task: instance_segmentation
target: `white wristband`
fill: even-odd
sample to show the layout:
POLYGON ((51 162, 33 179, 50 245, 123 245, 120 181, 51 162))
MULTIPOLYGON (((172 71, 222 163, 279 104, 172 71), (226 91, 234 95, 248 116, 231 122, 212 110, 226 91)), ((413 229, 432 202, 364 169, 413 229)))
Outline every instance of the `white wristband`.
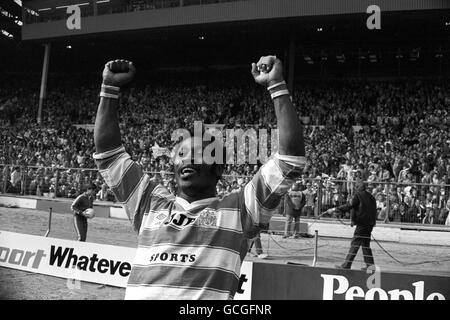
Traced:
POLYGON ((108 89, 110 90, 119 92, 120 91, 120 87, 113 86, 102 84, 101 87, 103 89, 108 89))
POLYGON ((115 99, 119 99, 119 95, 118 94, 114 94, 106 93, 102 91, 101 93, 100 91, 100 97, 103 97, 115 99))
POLYGON ((289 95, 289 91, 285 89, 284 90, 280 90, 275 92, 271 94, 271 98, 274 99, 277 97, 284 95, 289 95))
POLYGON ((274 84, 271 86, 267 88, 267 90, 271 90, 277 87, 282 85, 286 85, 286 82, 285 81, 281 81, 281 82, 274 84))

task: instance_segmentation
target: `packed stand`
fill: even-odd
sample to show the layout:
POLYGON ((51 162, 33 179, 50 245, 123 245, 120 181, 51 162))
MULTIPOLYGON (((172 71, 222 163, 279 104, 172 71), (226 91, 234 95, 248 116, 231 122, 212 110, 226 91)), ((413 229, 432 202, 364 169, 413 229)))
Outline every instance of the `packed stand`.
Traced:
MULTIPOLYGON (((304 123, 308 163, 301 182, 303 190, 310 195, 310 204, 304 215, 318 215, 329 207, 345 202, 352 194, 352 182, 357 176, 368 182, 370 189, 377 200, 380 221, 445 224, 448 219, 450 185, 450 82, 445 80, 371 82, 349 81, 299 83, 294 90, 293 101, 304 123)), ((94 123, 98 96, 98 86, 60 86, 49 91, 43 115, 43 126, 36 124, 37 88, 14 82, 0 89, 1 124, 3 129, 0 134, 0 164, 9 164, 2 167, 2 191, 26 194, 76 198, 93 181, 98 187, 101 200, 110 200, 114 198, 95 168, 92 156, 94 150, 92 130, 73 125, 94 123)), ((152 147, 172 148, 175 143, 170 137, 175 128, 191 129, 195 120, 210 124, 224 124, 225 128, 258 129, 263 128, 274 129, 276 120, 272 104, 267 94, 249 82, 233 87, 222 84, 200 84, 172 83, 164 85, 139 86, 123 91, 119 113, 123 142, 130 154, 146 171, 154 173, 155 178, 175 192, 176 187, 171 174, 172 168, 168 154, 155 157, 152 147)), ((259 168, 259 164, 226 165, 224 178, 218 184, 218 194, 222 195, 242 187, 259 168)))

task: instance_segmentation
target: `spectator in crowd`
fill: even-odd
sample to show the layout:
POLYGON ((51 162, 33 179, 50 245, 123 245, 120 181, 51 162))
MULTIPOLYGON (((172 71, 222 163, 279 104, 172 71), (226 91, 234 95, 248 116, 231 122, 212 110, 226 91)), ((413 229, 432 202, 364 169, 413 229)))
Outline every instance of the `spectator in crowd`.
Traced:
POLYGON ((21 176, 20 169, 19 167, 15 167, 11 173, 10 178, 11 176, 10 183, 12 190, 14 193, 18 193, 20 190, 20 186, 21 176))
POLYGON ((382 193, 378 193, 376 197, 377 218, 377 220, 379 220, 385 222, 387 221, 388 217, 386 205, 386 203, 384 199, 384 195, 382 193))
MULTIPOLYGON (((366 90, 367 83, 347 80, 300 83, 294 88, 293 103, 305 116, 302 120, 309 121, 309 126, 305 128, 305 135, 309 165, 306 179, 315 178, 324 174, 345 182, 334 195, 342 204, 352 190, 352 182, 358 175, 374 184, 374 190, 379 182, 391 183, 402 182, 402 190, 396 193, 393 205, 388 201, 393 195, 387 187, 382 187, 385 206, 390 214, 388 221, 416 221, 410 212, 419 210, 411 204, 426 191, 432 196, 423 204, 432 208, 431 199, 437 199, 439 210, 444 207, 450 195, 449 179, 450 165, 450 81, 443 79, 422 81, 375 81, 370 83, 371 90, 366 90), (420 182, 437 186, 421 186, 419 191, 405 191, 407 185, 420 182), (390 212, 398 202, 398 212, 390 212)), ((77 169, 96 169, 92 157, 94 150, 92 133, 85 124, 93 124, 98 87, 87 84, 83 77, 82 85, 74 84, 75 79, 57 78, 57 85, 49 90, 43 115, 42 126, 35 123, 33 106, 37 101, 38 80, 31 78, 15 79, 11 78, 0 87, 0 107, 7 113, 0 113, 0 164, 8 164, 2 170, 2 184, 0 191, 36 195, 49 194, 52 184, 57 196, 75 197, 86 191, 86 186, 90 181, 102 185, 103 179, 77 169), (11 187, 11 174, 17 166, 24 168, 33 166, 36 170, 14 174, 15 187, 11 187), (51 181, 56 169, 61 173, 73 168, 64 181, 51 181)), ((171 128, 190 128, 194 120, 206 120, 210 123, 224 124, 224 128, 267 128, 269 133, 275 128, 275 114, 268 106, 270 101, 244 80, 231 86, 220 83, 200 83, 199 79, 185 79, 179 76, 177 82, 159 80, 155 84, 136 87, 122 92, 123 103, 120 107, 122 136, 130 154, 149 172, 173 172, 167 156, 155 156, 151 148, 155 143, 164 148, 172 148, 171 128)), ((223 184, 218 187, 222 194, 239 188, 238 177, 252 175, 256 170, 246 164, 226 166, 223 184)), ((329 191, 326 186, 321 196, 323 202, 329 191)), ((163 183, 170 183, 172 177, 163 177, 163 183)), ((436 214, 433 223, 443 223, 436 214)), ((314 211, 305 207, 305 211, 311 216, 314 211)), ((258 170, 260 164, 252 164, 258 170)))
POLYGON ((303 210, 303 215, 305 215, 308 219, 310 216, 314 216, 315 207, 317 194, 312 185, 311 181, 308 181, 306 185, 306 189, 302 193, 304 194, 305 198, 305 204, 303 210))
POLYGON ((332 177, 327 177, 327 179, 323 181, 324 182, 320 185, 323 186, 319 189, 322 191, 321 196, 321 208, 322 210, 326 210, 331 207, 337 205, 336 200, 338 199, 334 199, 335 190, 334 185, 335 184, 331 181, 332 177))
POLYGON ((410 222, 421 223, 422 220, 425 216, 425 206, 421 203, 420 199, 415 199, 414 203, 408 208, 408 214, 410 221, 410 222))
POLYGON ((114 195, 105 182, 101 186, 100 190, 97 192, 96 196, 97 200, 106 201, 115 201, 115 199, 114 195))
POLYGON ((445 205, 441 210, 440 208, 439 223, 445 225, 450 225, 449 212, 450 214, 450 199, 448 199, 445 205))

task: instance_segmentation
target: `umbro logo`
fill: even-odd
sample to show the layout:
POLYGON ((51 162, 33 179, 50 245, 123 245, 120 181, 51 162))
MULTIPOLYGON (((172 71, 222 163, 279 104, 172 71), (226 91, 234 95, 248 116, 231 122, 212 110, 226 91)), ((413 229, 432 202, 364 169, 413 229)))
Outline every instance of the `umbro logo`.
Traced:
POLYGON ((160 221, 165 219, 167 217, 166 214, 162 213, 161 213, 157 215, 156 218, 156 219, 160 220, 160 221))

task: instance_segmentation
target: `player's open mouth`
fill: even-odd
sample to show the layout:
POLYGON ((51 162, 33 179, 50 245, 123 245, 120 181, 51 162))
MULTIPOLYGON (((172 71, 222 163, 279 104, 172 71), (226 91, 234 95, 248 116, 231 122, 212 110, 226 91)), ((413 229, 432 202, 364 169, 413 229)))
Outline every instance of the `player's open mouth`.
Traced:
POLYGON ((190 167, 185 167, 181 169, 180 174, 181 177, 184 178, 188 177, 196 173, 196 170, 194 168, 190 167))

